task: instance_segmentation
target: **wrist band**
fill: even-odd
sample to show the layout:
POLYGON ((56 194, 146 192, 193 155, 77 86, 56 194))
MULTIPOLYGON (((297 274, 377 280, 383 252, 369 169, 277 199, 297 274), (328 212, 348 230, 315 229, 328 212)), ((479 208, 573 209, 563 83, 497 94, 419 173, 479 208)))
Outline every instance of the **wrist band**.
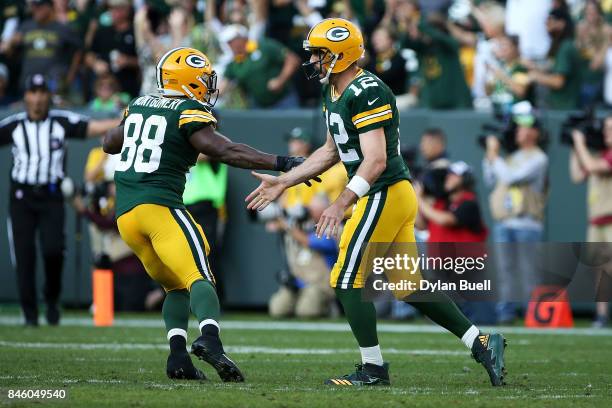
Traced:
POLYGON ((355 175, 349 182, 346 187, 355 193, 358 197, 362 197, 367 194, 370 189, 370 185, 365 179, 357 175, 355 175))

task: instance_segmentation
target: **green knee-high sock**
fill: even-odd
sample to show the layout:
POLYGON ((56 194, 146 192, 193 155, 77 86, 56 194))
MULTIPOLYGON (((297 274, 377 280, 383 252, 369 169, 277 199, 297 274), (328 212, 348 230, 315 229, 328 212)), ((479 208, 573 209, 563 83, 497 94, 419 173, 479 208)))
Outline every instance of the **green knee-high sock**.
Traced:
POLYGON ((448 330, 456 336, 461 338, 473 324, 460 310, 457 306, 446 294, 438 292, 434 293, 427 293, 415 292, 407 300, 408 303, 419 310, 423 314, 430 318, 434 322, 448 330), (419 299, 428 299, 422 301, 419 299))
POLYGON ((167 293, 163 306, 162 311, 171 351, 171 353, 182 353, 186 352, 186 346, 190 304, 189 303, 189 292, 186 290, 174 290, 167 293))
POLYGON ((376 311, 372 302, 363 302, 361 296, 362 289, 354 289, 356 288, 344 289, 336 288, 335 292, 344 309, 344 312, 354 335, 360 347, 372 347, 378 345, 377 331, 376 326, 376 311))
POLYGON ((167 292, 163 305, 162 312, 165 324, 166 331, 170 331, 172 329, 181 329, 187 332, 188 324, 190 303, 189 292, 186 290, 175 290, 167 292))
POLYGON ((218 323, 220 312, 220 307, 218 297, 215 288, 209 281, 203 280, 198 280, 192 284, 190 291, 191 305, 191 309, 200 323, 201 322, 207 319, 211 319, 218 323))

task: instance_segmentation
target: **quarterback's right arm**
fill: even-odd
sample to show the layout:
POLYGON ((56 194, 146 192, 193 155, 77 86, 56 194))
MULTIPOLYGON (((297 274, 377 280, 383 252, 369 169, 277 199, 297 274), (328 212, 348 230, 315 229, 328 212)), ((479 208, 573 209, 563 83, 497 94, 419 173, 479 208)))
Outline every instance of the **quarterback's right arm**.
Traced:
POLYGON ((299 167, 295 167, 290 171, 279 176, 279 182, 289 187, 305 182, 321 174, 330 168, 340 160, 337 148, 329 132, 327 135, 326 143, 313 152, 299 167))
POLYGON ((339 155, 333 140, 329 133, 325 144, 314 152, 299 166, 294 168, 282 175, 278 177, 272 175, 253 172, 254 176, 261 181, 261 184, 244 199, 247 203, 247 209, 258 210, 262 210, 271 202, 275 200, 282 194, 285 189, 303 182, 306 182, 312 178, 318 176, 339 161, 339 155))

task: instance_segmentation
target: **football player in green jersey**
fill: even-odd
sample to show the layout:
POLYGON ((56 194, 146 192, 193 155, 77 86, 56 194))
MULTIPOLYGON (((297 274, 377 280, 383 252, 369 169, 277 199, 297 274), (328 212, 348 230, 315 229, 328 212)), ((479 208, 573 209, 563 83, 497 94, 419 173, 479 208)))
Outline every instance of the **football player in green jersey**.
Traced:
POLYGON ((117 222, 121 236, 139 258, 150 276, 164 287, 167 293, 163 307, 163 315, 171 350, 167 362, 167 374, 170 378, 187 379, 204 379, 203 373, 195 368, 186 350, 187 331, 190 309, 197 316, 201 335, 192 345, 191 350, 196 356, 212 365, 223 381, 243 381, 244 377, 234 362, 226 356, 219 335, 219 304, 215 288, 215 281, 208 262, 209 246, 203 231, 186 210, 182 198, 188 169, 195 164, 199 153, 235 167, 287 171, 301 163, 303 158, 278 156, 260 152, 246 145, 234 143, 216 131, 217 120, 211 111, 217 96, 216 75, 207 57, 196 49, 183 47, 168 51, 157 64, 157 79, 160 95, 148 95, 139 97, 130 102, 121 125, 105 135, 104 152, 121 155, 115 170, 117 222))
MULTIPOLYGON (((335 18, 324 20, 311 29, 303 46, 312 54, 309 62, 303 65, 314 69, 307 77, 320 80, 323 85, 323 109, 328 131, 326 143, 312 154, 302 165, 278 177, 253 172, 262 184, 247 197, 248 208, 261 209, 280 196, 285 189, 321 173, 341 160, 346 168, 350 180, 342 194, 323 214, 317 226, 317 234, 335 235, 340 226, 346 209, 354 205, 353 213, 341 232, 339 257, 331 273, 330 284, 334 287, 361 352, 362 362, 353 373, 328 379, 325 384, 344 386, 390 384, 388 364, 383 361, 376 330, 376 315, 373 303, 361 300, 366 277, 361 264, 363 254, 368 242, 387 243, 415 243, 414 225, 417 209, 416 195, 409 180, 410 175, 399 152, 399 116, 394 96, 390 89, 376 76, 358 67, 357 62, 364 53, 363 38, 358 28, 347 20, 335 18)), ((474 358, 484 366, 494 386, 503 384, 505 340, 501 334, 483 334, 460 311, 446 295, 438 293, 433 300, 431 295, 424 299, 421 292, 415 291, 399 297, 411 304, 432 320, 455 334, 472 352, 474 358)))

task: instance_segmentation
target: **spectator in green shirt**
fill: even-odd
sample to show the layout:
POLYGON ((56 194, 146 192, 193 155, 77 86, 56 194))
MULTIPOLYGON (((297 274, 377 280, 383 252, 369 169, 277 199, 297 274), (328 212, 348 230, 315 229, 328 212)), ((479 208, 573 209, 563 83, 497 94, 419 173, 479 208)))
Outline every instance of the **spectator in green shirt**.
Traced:
POLYGON ((90 110, 97 112, 103 112, 113 114, 120 114, 130 101, 130 95, 124 92, 120 92, 118 83, 115 77, 112 74, 108 73, 100 76, 96 79, 94 87, 95 97, 90 103, 89 106, 90 110))
POLYGON ((297 94, 291 86, 291 78, 300 64, 299 57, 274 40, 263 38, 256 42, 248 40, 248 32, 244 26, 233 25, 226 28, 223 37, 231 49, 234 56, 233 61, 229 63, 225 70, 224 79, 221 84, 221 96, 232 85, 240 87, 255 108, 265 108, 280 109, 297 108, 299 104, 297 94))
POLYGON ((468 109, 473 107, 470 93, 459 57, 459 42, 447 32, 445 17, 440 14, 433 13, 428 16, 427 21, 422 20, 409 24, 404 46, 415 50, 419 59, 420 74, 423 80, 420 98, 422 106, 431 109, 468 109))
POLYGON ((585 6, 584 13, 584 19, 577 24, 576 37, 576 45, 581 59, 582 77, 582 83, 580 97, 581 106, 587 106, 602 100, 602 95, 604 76, 604 63, 606 53, 609 47, 610 27, 606 22, 602 8, 598 1, 594 0, 588 0, 585 6))
POLYGON ((530 81, 548 89, 546 104, 548 108, 563 110, 575 109, 578 107, 581 81, 580 74, 581 69, 579 56, 573 40, 573 23, 567 10, 558 8, 551 11, 547 20, 547 30, 552 40, 548 55, 550 67, 547 71, 534 68, 529 72, 530 81))

